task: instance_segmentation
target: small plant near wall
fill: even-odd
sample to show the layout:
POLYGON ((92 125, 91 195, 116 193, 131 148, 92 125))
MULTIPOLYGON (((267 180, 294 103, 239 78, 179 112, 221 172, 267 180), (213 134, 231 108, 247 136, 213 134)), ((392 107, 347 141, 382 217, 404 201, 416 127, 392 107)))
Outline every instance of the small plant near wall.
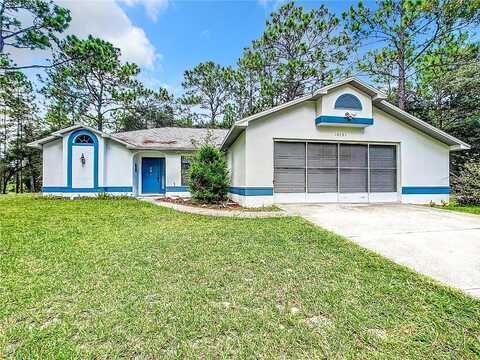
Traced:
POLYGON ((197 152, 190 165, 189 171, 188 182, 189 187, 193 200, 200 203, 218 204, 226 201, 230 183, 229 174, 225 160, 221 152, 211 144, 204 144, 197 152))
POLYGON ((470 163, 466 164, 460 175, 458 179, 457 186, 457 201, 459 205, 467 206, 476 205, 480 205, 480 163, 470 163))

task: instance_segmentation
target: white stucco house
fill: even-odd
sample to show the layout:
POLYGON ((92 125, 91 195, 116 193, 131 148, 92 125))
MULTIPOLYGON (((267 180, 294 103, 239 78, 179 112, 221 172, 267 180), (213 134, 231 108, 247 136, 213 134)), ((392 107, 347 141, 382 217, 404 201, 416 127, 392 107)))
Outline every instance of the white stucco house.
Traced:
POLYGON ((100 192, 135 195, 172 195, 189 196, 185 180, 189 154, 207 137, 225 152, 231 175, 230 197, 244 206, 261 206, 276 203, 303 202, 386 202, 423 203, 449 201, 449 155, 451 151, 469 149, 469 145, 419 119, 389 103, 381 92, 356 78, 348 78, 303 97, 237 121, 229 131, 200 129, 164 128, 135 131, 109 135, 81 125, 61 130, 29 145, 43 149, 43 193, 67 196, 93 194, 100 192))
POLYGON ((29 144, 30 146, 42 149, 43 155, 43 182, 42 193, 69 197, 82 196, 92 196, 103 192, 115 195, 132 195, 136 196, 151 195, 169 195, 189 196, 186 181, 189 157, 205 140, 219 146, 225 137, 227 130, 219 129, 177 128, 172 127, 133 131, 114 134, 108 134, 83 125, 76 125, 53 133, 49 136, 29 144))

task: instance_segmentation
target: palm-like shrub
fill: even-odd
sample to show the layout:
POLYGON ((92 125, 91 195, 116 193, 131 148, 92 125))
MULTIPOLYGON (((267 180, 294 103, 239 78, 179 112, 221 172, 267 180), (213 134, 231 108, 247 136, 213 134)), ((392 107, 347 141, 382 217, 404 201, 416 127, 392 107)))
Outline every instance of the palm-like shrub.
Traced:
POLYGON ((230 183, 228 169, 224 158, 221 152, 216 148, 210 144, 206 144, 201 147, 196 154, 189 168, 189 187, 193 200, 202 203, 220 203, 226 201, 230 183))
POLYGON ((459 177, 457 185, 457 202, 461 205, 480 205, 480 164, 476 163, 470 163, 466 164, 459 177))

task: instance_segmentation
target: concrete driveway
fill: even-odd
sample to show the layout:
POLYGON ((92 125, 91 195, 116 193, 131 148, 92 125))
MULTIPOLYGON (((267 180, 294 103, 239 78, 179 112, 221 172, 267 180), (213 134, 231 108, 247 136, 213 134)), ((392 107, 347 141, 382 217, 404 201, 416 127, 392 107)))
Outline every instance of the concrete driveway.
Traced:
POLYGON ((405 265, 451 286, 459 288, 472 295, 480 298, 480 216, 466 214, 430 208, 425 206, 394 204, 289 204, 280 206, 292 214, 299 215, 322 227, 347 237, 362 246, 379 253, 397 263, 405 265))

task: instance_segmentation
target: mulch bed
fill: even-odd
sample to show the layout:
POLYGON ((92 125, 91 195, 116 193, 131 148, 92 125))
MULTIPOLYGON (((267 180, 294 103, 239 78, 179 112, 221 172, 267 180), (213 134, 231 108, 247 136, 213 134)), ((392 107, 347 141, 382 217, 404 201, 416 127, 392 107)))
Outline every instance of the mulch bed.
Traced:
POLYGON ((202 204, 194 202, 191 198, 173 197, 167 197, 163 198, 159 198, 155 200, 162 201, 177 204, 207 209, 228 210, 242 210, 243 208, 237 203, 230 200, 224 203, 220 204, 202 204))

